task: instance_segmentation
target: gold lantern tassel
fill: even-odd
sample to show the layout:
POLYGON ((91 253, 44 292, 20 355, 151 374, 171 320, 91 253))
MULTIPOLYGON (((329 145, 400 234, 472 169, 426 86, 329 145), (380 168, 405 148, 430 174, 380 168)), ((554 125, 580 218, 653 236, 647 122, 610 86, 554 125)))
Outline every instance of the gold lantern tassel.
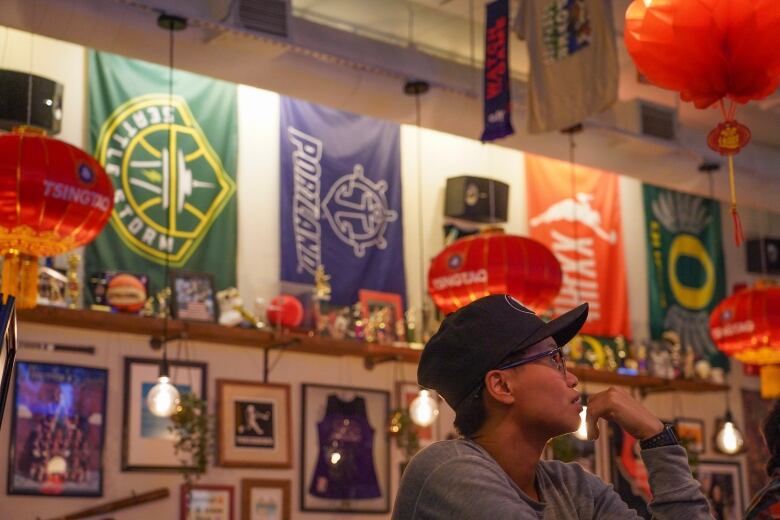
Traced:
POLYGON ((744 234, 739 214, 737 208, 735 178, 733 155, 729 155, 728 158, 729 174, 729 178, 731 197, 731 213, 734 227, 735 241, 738 248, 744 240, 744 234))
POLYGON ((27 255, 21 255, 21 283, 18 308, 32 308, 37 305, 38 285, 38 258, 27 255))
POLYGON ((761 384, 760 386, 762 399, 774 399, 780 397, 780 365, 766 365, 761 367, 760 372, 760 378, 761 384))
POLYGON ((18 251, 14 250, 10 250, 5 253, 2 274, 2 293, 8 295, 19 296, 19 287, 20 281, 19 277, 20 267, 20 260, 18 251))

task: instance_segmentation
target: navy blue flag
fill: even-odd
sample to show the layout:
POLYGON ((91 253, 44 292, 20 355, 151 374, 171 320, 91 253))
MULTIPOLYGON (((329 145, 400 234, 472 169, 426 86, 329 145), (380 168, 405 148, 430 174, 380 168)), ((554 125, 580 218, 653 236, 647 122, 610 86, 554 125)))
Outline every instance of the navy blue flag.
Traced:
POLYGON ((405 295, 400 158, 400 126, 396 124, 331 109, 305 102, 281 97, 281 205, 281 280, 312 284, 317 265, 323 265, 332 286, 331 301, 339 306, 357 303, 360 288, 405 295))
POLYGON ((508 53, 509 49, 508 40, 508 0, 496 0, 486 6, 485 62, 484 67, 484 130, 480 141, 492 141, 513 134, 514 130, 511 123, 511 105, 508 53))

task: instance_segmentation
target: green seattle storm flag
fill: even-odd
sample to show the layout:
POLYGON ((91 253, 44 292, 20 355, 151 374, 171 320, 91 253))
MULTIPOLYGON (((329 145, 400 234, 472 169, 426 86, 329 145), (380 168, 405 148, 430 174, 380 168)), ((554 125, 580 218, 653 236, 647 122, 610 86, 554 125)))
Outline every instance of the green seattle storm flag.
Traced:
POLYGON ((115 206, 109 224, 85 252, 86 276, 108 269, 146 274, 150 281, 150 293, 164 287, 166 257, 170 268, 213 273, 217 290, 236 284, 237 205, 235 196, 238 134, 236 107, 237 85, 179 71, 174 72, 171 98, 168 93, 169 68, 101 52, 89 51, 89 110, 90 122, 89 145, 113 182, 115 190, 115 206))
POLYGON ((725 274, 720 216, 720 204, 716 201, 643 184, 643 194, 648 242, 649 302, 651 333, 653 339, 660 339, 664 331, 671 330, 678 332, 682 346, 692 346, 697 357, 707 359, 716 366, 727 366, 727 361, 714 345, 709 335, 709 313, 725 296, 725 274))

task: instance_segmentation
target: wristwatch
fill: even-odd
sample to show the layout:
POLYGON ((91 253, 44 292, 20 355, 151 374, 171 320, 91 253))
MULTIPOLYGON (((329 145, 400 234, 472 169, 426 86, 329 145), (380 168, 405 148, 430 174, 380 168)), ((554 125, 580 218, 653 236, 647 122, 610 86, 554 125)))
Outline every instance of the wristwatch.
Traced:
POLYGON ((649 438, 640 441, 640 448, 643 450, 666 446, 679 445, 679 441, 671 425, 665 425, 663 430, 659 433, 649 438))

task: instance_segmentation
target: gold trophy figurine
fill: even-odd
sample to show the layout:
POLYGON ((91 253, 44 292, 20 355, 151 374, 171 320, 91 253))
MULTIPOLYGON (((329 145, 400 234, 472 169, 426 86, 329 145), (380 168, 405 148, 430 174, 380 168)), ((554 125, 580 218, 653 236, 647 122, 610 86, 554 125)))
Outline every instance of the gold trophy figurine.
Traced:
POLYGON ((81 258, 79 254, 73 253, 67 257, 68 266, 67 275, 67 290, 69 302, 69 308, 76 309, 80 300, 81 291, 81 287, 78 276, 78 270, 81 258))
POLYGON ((329 301, 330 299, 332 289, 330 282, 331 276, 326 274, 324 265, 318 265, 315 272, 315 285, 314 300, 319 301, 329 301))

